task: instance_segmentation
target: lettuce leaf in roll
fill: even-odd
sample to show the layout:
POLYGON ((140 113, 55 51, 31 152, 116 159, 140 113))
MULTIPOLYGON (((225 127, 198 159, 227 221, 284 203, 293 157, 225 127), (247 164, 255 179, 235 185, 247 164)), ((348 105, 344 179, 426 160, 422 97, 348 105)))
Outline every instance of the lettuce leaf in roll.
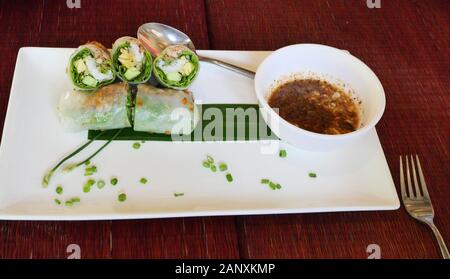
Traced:
POLYGON ((151 76, 152 70, 152 58, 150 54, 136 38, 130 37, 124 37, 117 39, 113 45, 112 56, 114 68, 119 78, 123 81, 133 84, 138 84, 147 82, 151 76))
POLYGON ((156 78, 163 86, 175 89, 185 89, 192 84, 198 74, 199 68, 199 58, 195 53, 188 48, 182 45, 174 45, 166 48, 154 61, 154 74, 156 78))
POLYGON ((146 132, 183 135, 190 134, 194 129, 199 119, 198 111, 195 106, 192 93, 186 90, 161 89, 148 85, 138 85, 136 95, 134 117, 134 130, 146 132))
POLYGON ((124 83, 116 83, 101 88, 92 92, 70 91, 63 95, 59 101, 58 110, 60 121, 65 131, 70 132, 77 132, 87 130, 103 130, 124 128, 132 126, 131 115, 129 86, 124 83))
POLYGON ((90 42, 88 43, 77 48, 77 49, 71 56, 69 61, 68 70, 69 77, 75 89, 80 90, 94 90, 111 83, 114 81, 116 76, 112 64, 110 55, 107 49, 101 44, 97 42, 90 42))

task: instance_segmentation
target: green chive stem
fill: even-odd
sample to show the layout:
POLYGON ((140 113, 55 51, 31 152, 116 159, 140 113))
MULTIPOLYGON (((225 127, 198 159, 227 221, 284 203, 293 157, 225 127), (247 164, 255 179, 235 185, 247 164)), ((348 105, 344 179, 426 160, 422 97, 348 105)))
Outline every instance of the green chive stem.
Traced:
POLYGON ((103 131, 97 135, 92 139, 88 141, 80 147, 78 148, 70 154, 65 157, 58 163, 48 172, 45 174, 42 182, 43 188, 48 187, 48 185, 54 172, 65 162, 80 152, 84 149, 94 141, 101 136, 107 132, 103 131))
POLYGON ((123 130, 123 128, 122 128, 115 133, 112 138, 111 138, 95 152, 93 154, 83 161, 75 165, 77 166, 77 167, 84 164, 89 161, 99 153, 108 145, 119 136, 119 135, 123 130))

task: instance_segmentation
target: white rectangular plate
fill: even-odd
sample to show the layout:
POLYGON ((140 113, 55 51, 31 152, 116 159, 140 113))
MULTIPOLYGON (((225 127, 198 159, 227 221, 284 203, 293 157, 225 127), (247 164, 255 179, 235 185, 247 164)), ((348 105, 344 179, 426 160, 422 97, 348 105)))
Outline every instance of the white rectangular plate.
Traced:
MULTIPOLYGON (((132 142, 115 142, 106 148, 93 162, 99 170, 92 178, 107 180, 107 186, 101 190, 94 187, 90 193, 82 193, 82 186, 87 179, 81 168, 68 174, 56 173, 48 189, 41 188, 42 175, 57 161, 86 140, 86 132, 76 134, 64 133, 60 127, 55 109, 59 96, 71 87, 65 75, 66 64, 73 49, 43 48, 23 48, 19 51, 0 150, 0 219, 31 220, 84 220, 150 218, 194 216, 320 212, 376 210, 391 210, 399 208, 399 200, 376 131, 371 132, 357 144, 346 149, 325 153, 317 153, 296 149, 282 142, 275 141, 267 142, 180 143, 166 142, 145 142, 139 150, 132 149, 132 142), (214 173, 202 166, 202 162, 208 153, 218 161, 226 162, 234 178, 234 183, 228 183, 223 172, 214 173), (278 143, 287 150, 288 158, 279 158, 277 154, 263 154, 262 148, 278 143), (78 205, 71 207, 55 205, 54 198, 64 200, 76 196, 82 199, 78 205), (274 191, 259 182, 263 178, 268 178, 282 185, 282 189, 274 191), (122 191, 127 193, 127 202, 117 202, 117 195, 122 191), (60 197, 54 192, 57 184, 63 185, 64 193, 60 197), (119 179, 118 186, 110 186, 109 181, 113 175, 119 179), (144 186, 138 181, 145 176, 149 182, 144 186), (317 172, 317 178, 309 178, 308 172, 317 172), (184 192, 184 197, 174 197, 174 192, 184 192)), ((256 103, 252 80, 210 64, 202 63, 199 77, 191 88, 196 98, 204 103, 256 103)), ((269 52, 229 51, 199 51, 204 55, 222 59, 254 70, 269 52)), ((96 142, 75 161, 82 159, 102 143, 96 142)))

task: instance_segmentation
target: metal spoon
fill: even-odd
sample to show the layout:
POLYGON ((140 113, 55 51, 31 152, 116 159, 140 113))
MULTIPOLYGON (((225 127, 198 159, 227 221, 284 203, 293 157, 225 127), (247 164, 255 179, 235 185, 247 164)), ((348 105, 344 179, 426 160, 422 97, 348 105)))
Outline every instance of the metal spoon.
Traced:
MULTIPOLYGON (((170 26, 159 23, 146 23, 139 27, 137 36, 153 56, 158 56, 167 46, 174 45, 184 45, 196 53, 195 47, 190 38, 182 32, 170 26)), ((254 78, 255 73, 246 69, 230 64, 226 62, 211 58, 199 56, 200 61, 208 62, 243 75, 249 78, 254 78)))

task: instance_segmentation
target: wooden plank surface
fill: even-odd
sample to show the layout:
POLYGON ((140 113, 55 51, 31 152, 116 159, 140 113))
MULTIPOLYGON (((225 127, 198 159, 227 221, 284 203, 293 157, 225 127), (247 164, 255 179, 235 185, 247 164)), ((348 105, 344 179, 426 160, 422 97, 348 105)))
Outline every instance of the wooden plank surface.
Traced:
MULTIPOLYGON (((436 222, 449 244, 450 212, 447 199, 450 195, 450 168, 449 159, 450 126, 446 123, 450 119, 449 68, 449 2, 444 0, 422 1, 397 0, 391 1, 382 0, 381 9, 368 9, 365 0, 306 1, 229 0, 139 1, 116 0, 112 1, 81 0, 81 9, 68 9, 65 0, 39 1, 14 1, 0 0, 0 25, 2 62, 0 68, 0 131, 2 131, 17 52, 21 46, 75 47, 89 40, 97 40, 108 46, 117 38, 124 35, 134 35, 140 24, 151 21, 162 22, 179 28, 192 37, 197 47, 202 49, 271 50, 290 44, 310 42, 326 44, 345 49, 362 59, 376 72, 383 84, 387 95, 387 108, 383 119, 377 127, 394 179, 398 182, 398 154, 415 153, 420 154, 436 212, 436 222)), ((188 218, 124 221, 80 222, 24 222, 0 221, 0 258, 64 258, 68 256, 67 246, 72 243, 80 246, 82 258, 331 258, 367 258, 367 245, 374 244, 380 245, 382 258, 438 258, 439 254, 430 231, 410 218, 404 209, 391 212, 368 212, 264 216, 188 218)))

